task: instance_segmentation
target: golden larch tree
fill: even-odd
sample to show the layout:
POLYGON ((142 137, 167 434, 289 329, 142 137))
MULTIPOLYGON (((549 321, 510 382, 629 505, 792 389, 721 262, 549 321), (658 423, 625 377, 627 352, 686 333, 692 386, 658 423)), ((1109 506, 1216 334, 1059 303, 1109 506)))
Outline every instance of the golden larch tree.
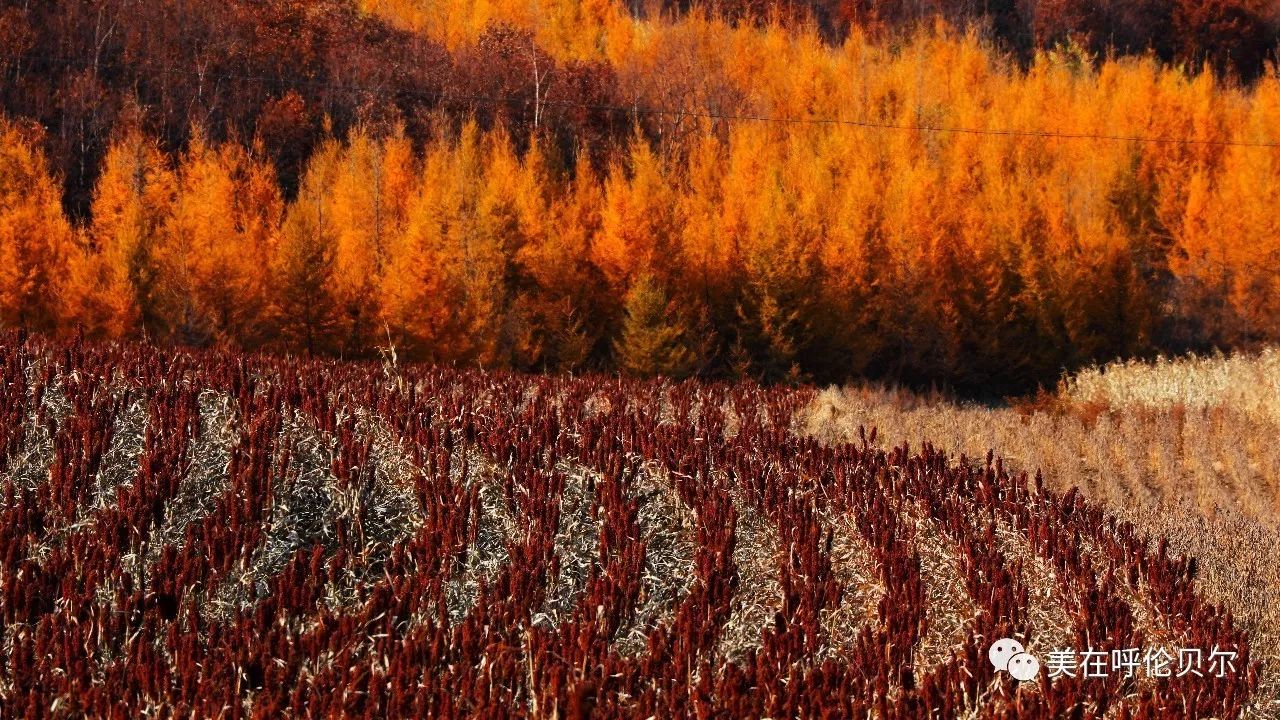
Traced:
POLYGON ((91 335, 116 338, 141 332, 154 336, 163 330, 163 321, 157 289, 158 271, 156 254, 176 196, 176 177, 155 141, 136 130, 130 130, 110 146, 94 191, 86 248, 76 259, 72 274, 73 288, 68 294, 75 320, 91 335))
POLYGON ((253 345, 261 334, 265 301, 267 253, 278 216, 279 199, 262 183, 271 173, 270 167, 252 158, 243 146, 230 142, 215 147, 196 131, 178 166, 176 198, 156 253, 160 276, 158 284, 166 324, 180 341, 198 343, 214 342, 253 345))
POLYGON ((51 175, 45 159, 38 147, 38 137, 0 118, 0 326, 25 328, 46 331, 56 329, 62 320, 61 292, 65 281, 67 257, 71 249, 71 230, 62 212, 59 186, 51 175))

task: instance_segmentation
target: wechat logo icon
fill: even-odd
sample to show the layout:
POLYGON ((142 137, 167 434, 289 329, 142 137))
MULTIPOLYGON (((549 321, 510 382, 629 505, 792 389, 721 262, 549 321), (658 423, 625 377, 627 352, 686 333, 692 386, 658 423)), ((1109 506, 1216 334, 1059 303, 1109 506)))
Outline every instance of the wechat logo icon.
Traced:
POLYGON ((1022 644, 1015 640, 1008 638, 1003 638, 994 642, 989 649, 989 659, 998 671, 1005 671, 1018 681, 1031 681, 1038 677, 1040 669, 1040 664, 1037 658, 1026 652, 1022 644))

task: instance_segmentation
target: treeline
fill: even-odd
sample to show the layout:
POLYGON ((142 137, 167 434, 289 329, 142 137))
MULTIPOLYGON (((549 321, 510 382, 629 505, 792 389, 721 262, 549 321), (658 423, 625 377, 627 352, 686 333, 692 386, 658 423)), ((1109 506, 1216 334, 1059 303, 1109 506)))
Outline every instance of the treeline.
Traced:
MULTIPOLYGON (((822 123, 688 122, 683 136, 654 143, 641 129, 597 166, 588 154, 565 155, 551 138, 534 132, 522 143, 501 126, 439 123, 420 144, 398 123, 355 122, 348 134, 322 138, 288 194, 263 143, 214 142, 197 127, 179 154, 140 129, 121 127, 108 147, 85 220, 72 220, 61 208, 59 182, 41 150, 41 129, 19 121, 5 123, 0 152, 0 323, 101 337, 145 336, 177 341, 362 357, 394 344, 400 358, 533 369, 622 369, 628 372, 825 380, 872 377, 1010 393, 1055 382, 1063 370, 1116 357, 1280 341, 1280 80, 1268 76, 1246 91, 1142 61, 1107 62, 1094 72, 1048 54, 1026 72, 998 58, 979 39, 923 34, 898 51, 868 42, 814 58, 803 39, 775 46, 775 60, 793 80, 805 64, 843 79, 818 100, 891 123, 1046 130, 1080 137, 931 132, 822 123), (1100 139, 1135 135, 1160 141, 1100 139)), ((764 44, 786 35, 752 34, 764 44)))
POLYGON ((891 30, 939 14, 956 24, 978 21, 988 27, 994 37, 1026 59, 1036 50, 1069 44, 1094 55, 1151 53, 1167 62, 1180 62, 1195 66, 1206 62, 1217 71, 1252 79, 1262 72, 1267 61, 1274 61, 1280 29, 1280 8, 1271 0, 981 0, 839 0, 832 27, 847 27, 849 23, 891 30))
POLYGON ((610 3, 556 0, 534 6, 520 0, 359 0, 362 8, 453 46, 475 38, 491 20, 498 19, 535 32, 545 45, 571 56, 610 56, 620 35, 618 25, 628 25, 633 18, 649 20, 700 11, 738 24, 783 24, 793 29, 813 27, 831 44, 840 45, 850 33, 863 32, 891 38, 940 18, 956 27, 980 27, 987 37, 1028 63, 1038 51, 1066 45, 1097 56, 1150 53, 1166 62, 1178 62, 1197 67, 1206 62, 1218 72, 1251 79, 1263 72, 1266 61, 1274 61, 1280 30, 1280 7, 1271 0, 629 0, 620 4, 622 16, 609 12, 610 3))

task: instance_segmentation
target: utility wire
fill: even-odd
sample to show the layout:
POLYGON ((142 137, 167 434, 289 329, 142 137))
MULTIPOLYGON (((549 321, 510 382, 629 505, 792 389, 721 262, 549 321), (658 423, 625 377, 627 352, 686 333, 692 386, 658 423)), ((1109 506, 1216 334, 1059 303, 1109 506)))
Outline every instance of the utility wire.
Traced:
MULTIPOLYGON (((1255 141, 1166 137, 1085 132, 1069 132, 998 128, 985 128, 837 118, 809 117, 796 118, 687 109, 675 109, 595 103, 580 101, 539 99, 537 103, 543 106, 584 109, 633 116, 650 116, 705 119, 732 122, 774 123, 778 124, 846 126, 870 129, 931 133, 962 134, 975 136, 1098 141, 1172 145, 1269 149, 1280 149, 1280 141, 1255 141)), ((158 73, 200 78, 206 80, 270 83, 337 92, 362 93, 388 93, 431 99, 444 103, 463 102, 492 105, 515 105, 532 99, 506 96, 463 94, 407 88, 393 88, 341 84, 276 77, 212 73, 176 68, 158 67, 148 62, 139 63, 158 73)), ((24 54, 7 58, 66 65, 83 64, 84 60, 24 54)))
MULTIPOLYGON (((540 100, 542 105, 588 109, 605 112, 624 113, 633 117, 638 115, 765 123, 850 126, 871 129, 962 134, 989 137, 1005 137, 1047 139, 1086 140, 1262 149, 1279 149, 1280 142, 1194 139, 1091 133, 1076 133, 913 124, 827 118, 788 118, 679 109, 671 109, 591 103, 565 100, 540 100)), ((529 102, 529 98, 459 94, 436 91, 336 84, 290 78, 214 73, 158 67, 147 60, 133 65, 144 65, 158 73, 227 81, 270 83, 338 92, 383 93, 390 91, 396 94, 432 99, 445 103, 471 102, 496 105, 529 102)), ((21 59, 69 66, 83 64, 83 60, 24 54, 1 59, 21 59)), ((1280 268, 1243 261, 1234 267, 1280 275, 1280 268)), ((1205 256, 1198 260, 1227 272, 1227 263, 1205 256)))

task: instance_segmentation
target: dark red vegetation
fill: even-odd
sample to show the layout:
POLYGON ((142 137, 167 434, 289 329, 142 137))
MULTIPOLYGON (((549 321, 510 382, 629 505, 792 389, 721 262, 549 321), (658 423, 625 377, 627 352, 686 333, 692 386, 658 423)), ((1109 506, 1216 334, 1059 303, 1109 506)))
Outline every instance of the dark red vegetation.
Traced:
POLYGON ((1246 636, 1194 591, 1194 567, 1072 493, 1055 496, 1037 480, 1007 474, 998 460, 952 464, 935 449, 882 451, 866 443, 827 446, 791 433, 790 420, 809 393, 747 385, 671 384, 310 361, 6 336, 0 342, 0 702, 5 717, 81 716, 278 717, 287 712, 319 717, 587 716, 666 717, 953 717, 964 705, 983 707, 982 717, 1171 718, 1236 716, 1258 683, 1246 636), (1078 646, 1147 646, 1129 598, 1140 597, 1182 647, 1236 647, 1238 674, 1137 684, 1116 675, 1106 680, 1058 678, 1020 685, 995 674, 985 655, 989 639, 1021 632, 1033 638, 1023 561, 1005 556, 994 539, 997 523, 1013 528, 1051 568, 1078 646), (643 474, 670 489, 694 519, 689 588, 652 624, 639 651, 620 651, 616 636, 647 600, 649 554, 637 481, 643 474), (924 517, 953 545, 978 614, 951 658, 925 666, 916 651, 928 624, 920 557, 907 516, 924 517), (732 662, 716 649, 742 579, 734 560, 741 512, 758 513, 776 535, 779 603, 752 648, 732 662), (552 623, 537 620, 564 559, 556 551, 563 497, 571 477, 586 477, 599 536, 593 563, 571 608, 552 623), (833 532, 860 532, 884 592, 872 617, 834 652, 823 618, 848 598, 833 566, 833 532), (482 474, 514 527, 497 570, 480 574, 471 603, 457 604, 459 581, 483 543, 482 474), (332 440, 329 466, 314 466, 316 437, 332 440), (389 483, 402 486, 404 507, 391 509, 389 483), (412 471, 389 473, 394 448, 412 471), (217 429, 227 432, 224 456, 212 450, 217 429), (412 519, 396 529, 387 520, 395 512, 412 519))

